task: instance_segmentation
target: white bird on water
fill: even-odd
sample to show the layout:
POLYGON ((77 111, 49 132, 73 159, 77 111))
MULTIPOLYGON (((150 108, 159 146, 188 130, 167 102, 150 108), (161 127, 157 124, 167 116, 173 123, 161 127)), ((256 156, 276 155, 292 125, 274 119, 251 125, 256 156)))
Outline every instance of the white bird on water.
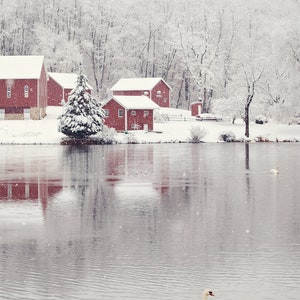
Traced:
POLYGON ((271 169, 270 172, 270 174, 274 174, 275 175, 279 174, 279 169, 277 166, 275 169, 271 169))
POLYGON ((213 292, 209 290, 204 290, 202 296, 202 300, 207 300, 207 297, 210 296, 214 296, 213 292))

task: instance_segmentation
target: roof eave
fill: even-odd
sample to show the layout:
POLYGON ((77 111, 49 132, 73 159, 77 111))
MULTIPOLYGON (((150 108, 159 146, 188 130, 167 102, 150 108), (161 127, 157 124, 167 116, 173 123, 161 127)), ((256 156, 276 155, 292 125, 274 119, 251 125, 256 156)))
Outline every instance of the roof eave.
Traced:
MULTIPOLYGON (((155 103, 154 104, 156 105, 147 106, 140 108, 142 107, 128 106, 126 105, 117 99, 117 97, 116 97, 112 96, 114 97, 108 99, 103 102, 102 106, 106 105, 109 101, 113 100, 123 107, 124 108, 129 110, 129 109, 133 110, 134 109, 139 110, 152 109, 155 110, 153 109, 157 109, 161 108, 155 103)), ((134 97, 138 97, 140 96, 136 96, 134 97)), ((153 100, 148 99, 151 101, 153 100)))
POLYGON ((41 78, 39 77, 28 77, 30 78, 25 77, 21 78, 17 77, 18 78, 14 78, 8 77, 10 78, 0 78, 0 80, 37 80, 41 78))

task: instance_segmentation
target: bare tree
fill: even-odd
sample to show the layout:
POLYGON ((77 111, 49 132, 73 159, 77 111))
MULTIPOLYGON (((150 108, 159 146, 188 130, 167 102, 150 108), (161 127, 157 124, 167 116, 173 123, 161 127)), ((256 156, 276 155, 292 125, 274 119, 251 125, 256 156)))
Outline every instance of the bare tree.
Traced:
POLYGON ((259 70, 258 75, 256 75, 253 70, 249 75, 247 72, 243 66, 244 72, 246 85, 247 91, 247 95, 245 103, 245 113, 244 117, 245 125, 245 136, 249 138, 249 114, 250 106, 253 100, 257 87, 257 85, 262 76, 263 72, 263 70, 259 70))
POLYGON ((220 55, 220 49, 223 36, 223 17, 224 11, 218 11, 218 15, 213 17, 216 18, 216 22, 209 21, 209 17, 205 8, 204 11, 204 16, 202 21, 195 25, 195 27, 190 28, 191 32, 187 35, 183 29, 178 26, 179 30, 181 48, 185 64, 185 68, 187 69, 186 75, 189 75, 189 79, 187 83, 193 83, 196 88, 198 96, 198 100, 202 100, 203 104, 202 107, 204 112, 208 112, 210 109, 211 101, 213 94, 213 83, 215 76, 214 66, 217 64, 217 60, 220 55))

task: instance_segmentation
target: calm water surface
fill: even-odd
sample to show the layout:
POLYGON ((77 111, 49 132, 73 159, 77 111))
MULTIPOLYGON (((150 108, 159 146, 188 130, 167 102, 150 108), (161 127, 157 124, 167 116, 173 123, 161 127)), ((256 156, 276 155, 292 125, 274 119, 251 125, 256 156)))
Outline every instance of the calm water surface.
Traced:
POLYGON ((300 182, 299 178, 300 162, 300 144, 167 144, 163 145, 128 145, 73 147, 67 146, 0 146, 0 299, 132 299, 155 299, 166 300, 201 299, 202 289, 209 288, 214 291, 217 299, 227 300, 300 299, 300 182), (280 174, 276 176, 269 174, 269 169, 279 166, 280 174))

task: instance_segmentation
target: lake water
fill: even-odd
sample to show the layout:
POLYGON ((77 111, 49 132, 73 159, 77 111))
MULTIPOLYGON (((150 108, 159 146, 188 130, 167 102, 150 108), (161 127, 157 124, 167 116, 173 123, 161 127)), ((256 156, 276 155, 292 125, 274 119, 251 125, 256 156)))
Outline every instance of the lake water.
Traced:
POLYGON ((79 147, 69 146, 0 146, 0 299, 125 299, 166 300, 201 299, 202 289, 209 288, 215 292, 215 299, 230 300, 299 299, 300 291, 300 144, 261 143, 257 144, 173 144, 94 146, 79 147), (269 175, 269 169, 279 166, 279 175, 269 175))

